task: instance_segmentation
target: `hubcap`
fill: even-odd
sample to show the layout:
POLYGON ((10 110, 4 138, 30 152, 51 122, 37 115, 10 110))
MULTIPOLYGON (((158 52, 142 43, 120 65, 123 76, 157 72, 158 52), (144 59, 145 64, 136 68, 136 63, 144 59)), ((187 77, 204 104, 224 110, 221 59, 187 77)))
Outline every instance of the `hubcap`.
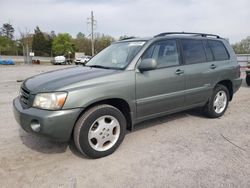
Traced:
POLYGON ((227 96, 225 92, 226 91, 219 91, 216 95, 214 99, 214 101, 213 106, 216 113, 219 114, 223 112, 226 107, 227 103, 227 96))
POLYGON ((107 115, 103 116, 102 116, 95 121, 91 126, 89 130, 88 136, 88 140, 90 145, 94 150, 101 151, 105 151, 109 149, 114 146, 118 139, 120 134, 120 125, 118 121, 115 117, 107 115))

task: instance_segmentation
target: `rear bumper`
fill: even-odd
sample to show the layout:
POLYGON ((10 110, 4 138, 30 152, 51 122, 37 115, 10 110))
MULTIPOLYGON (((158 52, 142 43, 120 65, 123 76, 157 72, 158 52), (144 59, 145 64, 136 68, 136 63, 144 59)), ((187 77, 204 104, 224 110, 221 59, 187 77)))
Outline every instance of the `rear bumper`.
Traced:
POLYGON ((51 111, 34 108, 23 109, 20 103, 19 98, 15 98, 13 101, 13 107, 14 115, 16 120, 21 126, 24 130, 30 133, 47 137, 54 140, 59 141, 67 141, 71 138, 71 134, 75 123, 78 117, 81 112, 81 108, 74 109, 54 111, 51 111), (39 122, 40 126, 40 131, 36 132, 32 130, 31 126, 32 122, 39 122))
POLYGON ((233 93, 237 92, 239 89, 242 83, 242 79, 240 78, 236 78, 238 79, 234 79, 233 82, 233 93))

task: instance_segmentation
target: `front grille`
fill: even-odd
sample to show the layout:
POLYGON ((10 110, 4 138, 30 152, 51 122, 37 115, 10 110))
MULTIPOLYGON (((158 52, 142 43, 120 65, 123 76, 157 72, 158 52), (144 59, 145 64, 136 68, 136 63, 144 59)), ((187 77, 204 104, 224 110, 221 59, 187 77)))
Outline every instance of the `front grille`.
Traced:
POLYGON ((23 108, 27 108, 30 107, 30 93, 26 88, 25 90, 22 86, 20 92, 20 98, 21 104, 23 108))

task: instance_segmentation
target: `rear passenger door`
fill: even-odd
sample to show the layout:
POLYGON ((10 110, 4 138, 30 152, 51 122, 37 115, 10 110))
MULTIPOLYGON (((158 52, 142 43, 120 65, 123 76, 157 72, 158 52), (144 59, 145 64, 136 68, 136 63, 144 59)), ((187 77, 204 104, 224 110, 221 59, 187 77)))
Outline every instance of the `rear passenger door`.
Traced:
POLYGON ((212 83, 216 81, 215 70, 212 66, 213 62, 213 56, 211 51, 205 39, 181 39, 180 41, 182 48, 182 52, 183 60, 185 64, 185 72, 187 84, 186 89, 186 98, 185 102, 187 106, 191 106, 201 104, 207 101, 208 97, 211 95, 212 89, 211 91, 212 83))
POLYGON ((185 71, 187 79, 186 102, 185 102, 187 106, 205 103, 212 94, 214 85, 220 80, 220 76, 225 72, 225 66, 227 66, 229 57, 228 53, 224 45, 221 41, 217 40, 205 39, 182 39, 181 42, 182 49, 182 53, 185 64, 185 71))

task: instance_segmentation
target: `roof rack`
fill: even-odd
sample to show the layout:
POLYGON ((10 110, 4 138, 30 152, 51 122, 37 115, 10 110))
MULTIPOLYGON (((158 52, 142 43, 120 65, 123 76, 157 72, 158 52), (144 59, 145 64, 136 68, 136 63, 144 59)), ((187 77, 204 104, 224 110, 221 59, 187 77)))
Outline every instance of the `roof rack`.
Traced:
POLYGON ((158 37, 162 37, 168 35, 173 35, 177 34, 190 35, 197 36, 206 37, 210 36, 218 38, 222 38, 220 36, 212 34, 202 33, 185 32, 163 32, 165 33, 161 33, 159 34, 154 36, 155 38, 158 37))
POLYGON ((134 36, 130 37, 126 37, 119 40, 120 41, 132 39, 137 37, 132 37, 134 36))

